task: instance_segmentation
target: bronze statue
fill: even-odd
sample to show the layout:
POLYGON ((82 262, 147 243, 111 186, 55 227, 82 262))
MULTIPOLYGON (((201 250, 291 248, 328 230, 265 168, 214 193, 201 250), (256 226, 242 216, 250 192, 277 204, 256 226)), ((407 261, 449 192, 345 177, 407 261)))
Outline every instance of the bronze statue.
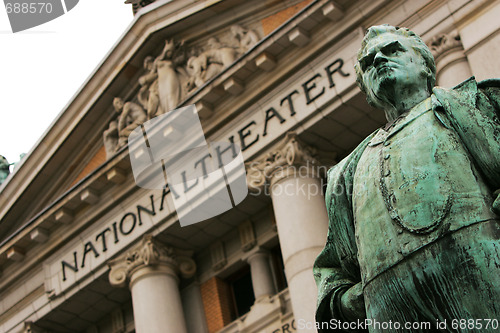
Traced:
POLYGON ((3 183, 10 173, 10 165, 7 160, 4 156, 0 155, 0 185, 3 183))
POLYGON ((435 87, 435 64, 431 52, 422 40, 409 29, 385 25, 371 27, 363 40, 356 66, 358 84, 371 105, 384 111, 388 121, 387 125, 371 134, 348 156, 329 171, 326 201, 329 218, 329 231, 326 246, 315 262, 314 272, 319 294, 316 318, 321 332, 328 332, 331 326, 320 324, 331 321, 350 323, 373 323, 369 325, 338 326, 346 332, 363 331, 419 332, 428 330, 405 326, 409 323, 429 322, 432 329, 452 332, 465 331, 462 320, 473 320, 474 324, 466 327, 468 332, 496 332, 493 326, 486 327, 486 319, 500 319, 500 199, 498 195, 500 186, 500 80, 494 79, 477 83, 473 77, 450 90, 435 87))

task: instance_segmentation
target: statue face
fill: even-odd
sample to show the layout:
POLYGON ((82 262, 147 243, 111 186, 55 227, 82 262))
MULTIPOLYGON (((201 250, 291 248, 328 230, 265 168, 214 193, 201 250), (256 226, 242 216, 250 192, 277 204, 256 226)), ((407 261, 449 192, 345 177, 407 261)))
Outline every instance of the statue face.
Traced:
POLYGON ((172 58, 174 50, 175 50, 175 46, 172 40, 166 42, 164 50, 165 50, 165 58, 169 59, 172 58))
POLYGON ((122 110, 124 103, 123 105, 123 101, 119 98, 115 98, 113 101, 113 105, 116 111, 121 111, 121 108, 122 110))
POLYGON ((367 92, 377 99, 381 99, 381 97, 386 95, 390 90, 406 87, 415 87, 427 90, 427 67, 423 58, 412 46, 412 39, 397 34, 389 33, 384 33, 371 39, 363 50, 362 56, 358 59, 359 65, 363 73, 362 78, 364 83, 367 88, 367 92))
POLYGON ((153 59, 149 57, 145 59, 143 65, 144 68, 149 71, 153 68, 153 59))

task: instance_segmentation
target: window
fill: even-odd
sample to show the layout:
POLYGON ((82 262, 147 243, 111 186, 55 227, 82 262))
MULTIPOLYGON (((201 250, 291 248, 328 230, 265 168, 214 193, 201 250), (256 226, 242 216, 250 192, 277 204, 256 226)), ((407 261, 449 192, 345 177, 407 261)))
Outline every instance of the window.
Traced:
POLYGON ((227 282, 229 283, 232 293, 235 319, 240 317, 249 312, 252 305, 254 304, 255 298, 253 290, 252 281, 249 265, 242 269, 227 279, 227 282))
POLYGON ((279 292, 283 290, 288 287, 287 283, 284 266, 281 250, 279 243, 278 245, 274 247, 271 251, 272 255, 273 268, 275 273, 276 285, 278 293, 279 292))

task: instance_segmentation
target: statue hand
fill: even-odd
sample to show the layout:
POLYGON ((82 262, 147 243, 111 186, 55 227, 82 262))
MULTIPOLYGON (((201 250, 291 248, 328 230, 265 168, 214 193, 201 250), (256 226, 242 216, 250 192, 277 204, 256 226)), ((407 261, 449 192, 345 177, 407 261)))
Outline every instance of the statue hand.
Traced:
POLYGON ((362 286, 361 282, 353 286, 344 293, 341 297, 341 309, 344 316, 349 320, 365 319, 366 317, 365 305, 364 300, 362 286))

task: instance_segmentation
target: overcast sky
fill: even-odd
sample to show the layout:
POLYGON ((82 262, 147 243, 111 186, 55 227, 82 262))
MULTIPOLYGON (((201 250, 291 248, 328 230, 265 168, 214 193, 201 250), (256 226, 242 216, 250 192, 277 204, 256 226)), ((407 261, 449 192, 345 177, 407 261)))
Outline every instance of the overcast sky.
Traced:
POLYGON ((9 162, 18 162, 20 153, 28 153, 56 117, 70 100, 90 74, 97 66, 133 20, 131 5, 125 5, 123 0, 80 0, 76 7, 64 15, 49 22, 22 32, 12 33, 5 8, 2 0, 0 7, 0 154, 6 157, 9 162))

